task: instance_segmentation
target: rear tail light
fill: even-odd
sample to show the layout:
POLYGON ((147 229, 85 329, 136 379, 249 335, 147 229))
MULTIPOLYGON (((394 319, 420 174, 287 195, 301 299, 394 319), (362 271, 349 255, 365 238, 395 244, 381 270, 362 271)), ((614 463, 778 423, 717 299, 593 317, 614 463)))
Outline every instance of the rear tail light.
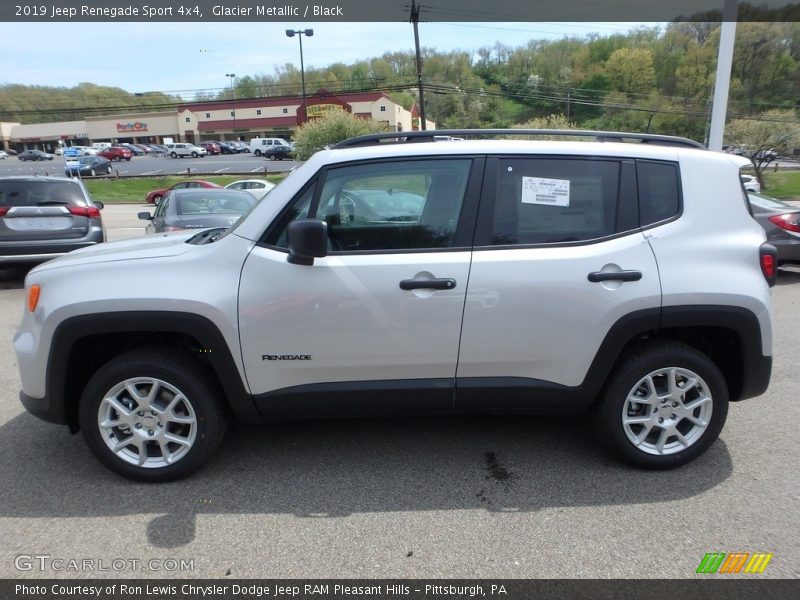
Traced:
POLYGON ((180 227, 166 226, 165 229, 165 231, 169 232, 182 231, 186 228, 180 227))
POLYGON ((762 272, 766 280, 770 287, 775 285, 777 277, 777 268, 778 264, 777 257, 777 251, 775 247, 770 244, 765 243, 760 246, 760 264, 762 272))
POLYGON ((800 233, 800 213, 786 213, 784 214, 774 215, 768 218, 772 223, 781 228, 788 231, 800 233))
POLYGON ((68 209, 71 214, 78 216, 84 216, 89 218, 98 219, 102 217, 98 208, 91 206, 92 207, 82 206, 70 206, 68 209))
POLYGON ((0 206, 0 216, 3 216, 7 214, 10 209, 10 207, 6 206, 0 206))

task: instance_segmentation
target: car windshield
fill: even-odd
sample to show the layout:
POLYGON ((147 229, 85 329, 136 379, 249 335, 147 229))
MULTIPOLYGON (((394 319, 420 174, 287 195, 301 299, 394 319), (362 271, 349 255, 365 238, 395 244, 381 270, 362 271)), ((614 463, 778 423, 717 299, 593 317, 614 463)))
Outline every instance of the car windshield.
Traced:
POLYGON ((797 207, 760 193, 752 192, 748 192, 748 197, 751 204, 760 208, 775 209, 797 209, 797 207))
POLYGON ((256 202, 255 198, 248 194, 233 192, 228 193, 217 190, 209 190, 181 194, 177 203, 177 214, 182 215, 234 214, 242 214, 249 210, 256 202))

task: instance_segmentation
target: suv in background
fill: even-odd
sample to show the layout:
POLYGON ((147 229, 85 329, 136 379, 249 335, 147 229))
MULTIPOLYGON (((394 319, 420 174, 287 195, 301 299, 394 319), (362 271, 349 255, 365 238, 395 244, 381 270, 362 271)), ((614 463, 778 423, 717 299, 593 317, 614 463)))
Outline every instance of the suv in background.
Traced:
POLYGON ((188 143, 170 143, 165 144, 166 150, 166 154, 173 158, 192 156, 192 158, 203 157, 207 156, 207 150, 203 147, 188 143))
POLYGON ((123 160, 130 161, 133 155, 133 153, 128 148, 119 146, 112 146, 101 149, 98 153, 98 156, 105 158, 111 161, 121 161, 123 160))
POLYGON ((214 141, 202 141, 198 145, 206 149, 208 155, 217 155, 221 154, 222 150, 220 144, 214 141))
POLYGON ((95 245, 106 241, 100 211, 103 207, 102 203, 92 201, 82 182, 51 177, 31 177, 14 176, 0 178, 0 263, 17 262, 43 262, 77 249, 95 245))
POLYGON ((80 251, 33 269, 26 279, 27 306, 14 343, 22 380, 21 402, 32 414, 79 431, 100 461, 122 476, 145 481, 175 480, 201 467, 222 441, 228 414, 251 422, 309 416, 591 411, 600 440, 617 456, 636 467, 663 469, 684 465, 704 453, 719 436, 730 403, 761 395, 768 387, 772 361, 771 293, 777 256, 749 211, 739 174, 747 159, 708 151, 691 139, 603 132, 453 131, 376 134, 353 139, 318 153, 292 173, 233 227, 174 234, 80 251), (434 141, 434 136, 594 136, 598 142, 476 139, 451 144, 434 141))

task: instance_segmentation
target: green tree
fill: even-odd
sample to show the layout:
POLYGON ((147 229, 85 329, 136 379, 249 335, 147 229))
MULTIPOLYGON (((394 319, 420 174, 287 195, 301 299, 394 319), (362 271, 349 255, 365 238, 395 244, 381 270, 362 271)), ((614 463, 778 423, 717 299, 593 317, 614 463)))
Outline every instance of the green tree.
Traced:
POLYGON ((655 74, 652 54, 649 49, 641 48, 623 48, 613 52, 606 63, 606 68, 612 87, 630 97, 649 93, 653 89, 655 82, 655 74))
POLYGON ((307 160, 316 152, 326 147, 355 136, 378 132, 386 131, 386 124, 372 119, 362 119, 342 110, 337 110, 329 113, 320 118, 308 121, 299 127, 294 135, 295 157, 299 160, 307 160))

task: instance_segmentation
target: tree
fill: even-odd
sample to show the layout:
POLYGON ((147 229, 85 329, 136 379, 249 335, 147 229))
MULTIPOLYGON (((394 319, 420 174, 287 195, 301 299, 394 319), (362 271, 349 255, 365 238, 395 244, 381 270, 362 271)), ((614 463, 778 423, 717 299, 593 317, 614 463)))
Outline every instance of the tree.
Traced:
POLYGON ((792 110, 773 109, 760 114, 757 119, 734 119, 726 127, 726 139, 729 144, 737 146, 752 163, 757 178, 763 189, 766 189, 762 174, 766 167, 777 158, 777 154, 788 151, 791 146, 800 143, 800 121, 792 110))
POLYGON ((652 55, 650 50, 642 48, 623 48, 613 51, 606 63, 606 69, 612 86, 619 91, 631 96, 647 94, 651 91, 655 83, 655 74, 652 55))
POLYGON ((342 110, 335 110, 317 119, 308 121, 298 128, 294 135, 295 157, 299 160, 307 160, 316 152, 329 146, 355 136, 378 132, 386 131, 386 124, 375 120, 358 118, 349 113, 342 110))

